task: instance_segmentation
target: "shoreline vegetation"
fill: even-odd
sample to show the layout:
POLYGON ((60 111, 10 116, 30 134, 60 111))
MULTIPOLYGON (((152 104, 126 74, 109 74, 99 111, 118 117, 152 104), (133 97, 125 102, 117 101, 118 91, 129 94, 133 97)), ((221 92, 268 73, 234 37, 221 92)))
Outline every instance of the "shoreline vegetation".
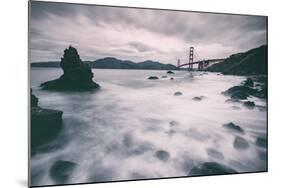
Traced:
MULTIPOLYGON (((220 63, 218 63, 206 69, 207 72, 201 74, 198 76, 206 75, 208 71, 213 72, 221 72, 216 75, 242 75, 248 78, 239 85, 232 87, 225 91, 222 91, 222 95, 229 97, 225 102, 243 103, 244 107, 250 109, 258 108, 260 110, 266 110, 267 107, 256 105, 250 98, 255 97, 267 100, 267 46, 262 46, 243 53, 234 54, 220 63)), ((91 62, 86 63, 81 60, 77 51, 74 47, 70 46, 64 51, 64 55, 61 59, 60 63, 51 62, 45 63, 32 63, 31 67, 61 67, 64 73, 60 78, 46 82, 41 84, 41 89, 45 90, 60 91, 86 91, 100 88, 100 86, 91 79, 94 77, 91 68, 122 68, 136 69, 135 63, 128 61, 124 61, 113 58, 106 58, 91 62)), ((61 131, 63 124, 63 112, 56 110, 42 108, 38 106, 39 99, 33 94, 31 89, 31 146, 32 156, 36 154, 37 148, 47 143, 54 138, 61 131)), ((190 176, 205 175, 232 174, 237 172, 236 170, 219 163, 206 161, 193 167, 189 173, 190 176)), ((55 182, 60 183, 66 183, 73 170, 78 164, 71 161, 57 161, 51 168, 50 172, 55 182)), ((230 122, 221 126, 231 132, 240 134, 233 142, 233 147, 239 150, 246 150, 249 145, 247 140, 243 137, 245 130, 240 126, 230 122)), ((149 69, 153 69, 169 70, 164 77, 159 78, 152 75, 146 79, 153 81, 163 78, 167 78, 167 75, 172 75, 177 74, 170 70, 176 70, 176 67, 172 65, 165 65, 158 62, 146 61, 147 62, 138 63, 137 67, 150 67, 149 69)), ((256 146, 266 148, 267 146, 267 137, 260 137, 256 139, 256 146)), ((212 155, 221 156, 217 151, 210 151, 212 155)), ((181 90, 174 93, 175 97, 182 95, 181 90)), ((201 96, 193 99, 199 102, 205 97, 201 96)), ((163 152, 158 154, 167 158, 163 152)), ((169 80, 173 80, 172 76, 169 80)))

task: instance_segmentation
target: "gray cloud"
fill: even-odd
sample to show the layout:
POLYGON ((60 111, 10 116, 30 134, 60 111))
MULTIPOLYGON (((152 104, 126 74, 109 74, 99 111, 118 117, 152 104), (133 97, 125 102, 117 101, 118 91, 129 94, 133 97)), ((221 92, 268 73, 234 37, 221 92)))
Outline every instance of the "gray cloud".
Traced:
POLYGON ((214 58, 225 57, 231 54, 250 49, 266 43, 266 32, 267 21, 266 17, 203 13, 156 10, 144 9, 137 9, 114 7, 68 4, 44 2, 37 2, 33 1, 31 4, 31 17, 30 24, 32 61, 42 61, 59 59, 64 49, 70 44, 78 48, 81 58, 91 60, 107 56, 112 56, 123 59, 128 59, 138 61, 142 61, 148 59, 158 60, 164 63, 175 63, 178 58, 185 61, 188 47, 194 45, 197 53, 203 58, 214 58))

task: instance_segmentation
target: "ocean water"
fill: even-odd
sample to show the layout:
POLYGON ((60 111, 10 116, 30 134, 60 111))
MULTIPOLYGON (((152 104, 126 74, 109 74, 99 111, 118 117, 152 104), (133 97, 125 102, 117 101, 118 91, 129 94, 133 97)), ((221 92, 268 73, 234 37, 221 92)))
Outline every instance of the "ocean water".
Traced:
MULTIPOLYGON (((267 112, 261 108, 247 109, 241 103, 225 102, 229 98, 220 93, 240 83, 246 78, 239 76, 226 76, 213 73, 203 74, 199 72, 174 71, 175 75, 170 75, 166 78, 161 78, 167 72, 156 70, 117 70, 101 69, 93 70, 95 76, 94 80, 101 86, 101 90, 94 92, 66 92, 44 91, 39 88, 40 83, 57 78, 62 74, 62 70, 58 68, 31 68, 31 85, 33 92, 39 99, 39 106, 63 111, 63 129, 55 139, 47 145, 41 148, 40 152, 31 157, 30 164, 32 178, 31 185, 52 185, 57 183, 50 176, 49 170, 54 163, 59 160, 76 162, 77 166, 69 178, 65 183, 77 183, 124 180, 169 177, 188 176, 190 170, 195 166, 203 162, 217 162, 232 168, 239 172, 248 172, 263 171, 267 170, 266 148, 256 147, 256 137, 267 137, 267 112), (226 129, 222 124, 233 122, 245 130, 244 136, 226 129), (240 136, 247 140, 249 147, 245 149, 238 149, 234 147, 235 136, 240 136), (158 76, 160 80, 148 80, 148 76, 158 76), (204 96, 200 102, 192 99, 197 96, 204 96), (182 92, 182 95, 175 96, 174 92, 182 92), (175 80, 170 80, 171 76, 175 80)), ((250 100, 261 106, 266 107, 266 100, 251 97, 250 100)))

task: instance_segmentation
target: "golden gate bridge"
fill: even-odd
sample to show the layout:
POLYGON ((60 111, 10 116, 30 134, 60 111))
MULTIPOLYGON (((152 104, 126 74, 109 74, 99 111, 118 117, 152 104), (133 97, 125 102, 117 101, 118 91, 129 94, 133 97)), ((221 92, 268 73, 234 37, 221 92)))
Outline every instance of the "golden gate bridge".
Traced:
POLYGON ((226 59, 221 58, 213 59, 201 59, 199 55, 195 51, 193 46, 192 45, 189 49, 189 55, 188 62, 183 64, 180 63, 180 59, 178 59, 177 66, 177 68, 181 68, 187 66, 188 66, 188 70, 193 70, 193 65, 198 65, 198 70, 201 71, 205 69, 206 68, 211 65, 222 61, 226 59), (194 60, 196 56, 197 61, 194 61, 194 60))

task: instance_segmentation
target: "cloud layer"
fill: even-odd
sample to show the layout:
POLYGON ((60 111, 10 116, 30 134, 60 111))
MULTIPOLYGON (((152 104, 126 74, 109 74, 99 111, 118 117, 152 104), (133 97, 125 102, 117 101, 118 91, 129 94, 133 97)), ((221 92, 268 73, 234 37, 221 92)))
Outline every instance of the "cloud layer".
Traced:
POLYGON ((107 56, 111 56, 122 59, 127 59, 135 61, 141 61, 149 59, 167 63, 176 64, 178 58, 187 62, 188 46, 194 46, 196 53, 201 59, 226 57, 233 53, 244 51, 267 43, 266 39, 267 35, 267 17, 203 13, 140 9, 113 7, 67 4, 61 3, 39 2, 31 1, 31 8, 30 30, 31 50, 31 61, 42 61, 59 60, 62 55, 64 49, 70 44, 77 48, 83 60, 93 60, 107 56))

